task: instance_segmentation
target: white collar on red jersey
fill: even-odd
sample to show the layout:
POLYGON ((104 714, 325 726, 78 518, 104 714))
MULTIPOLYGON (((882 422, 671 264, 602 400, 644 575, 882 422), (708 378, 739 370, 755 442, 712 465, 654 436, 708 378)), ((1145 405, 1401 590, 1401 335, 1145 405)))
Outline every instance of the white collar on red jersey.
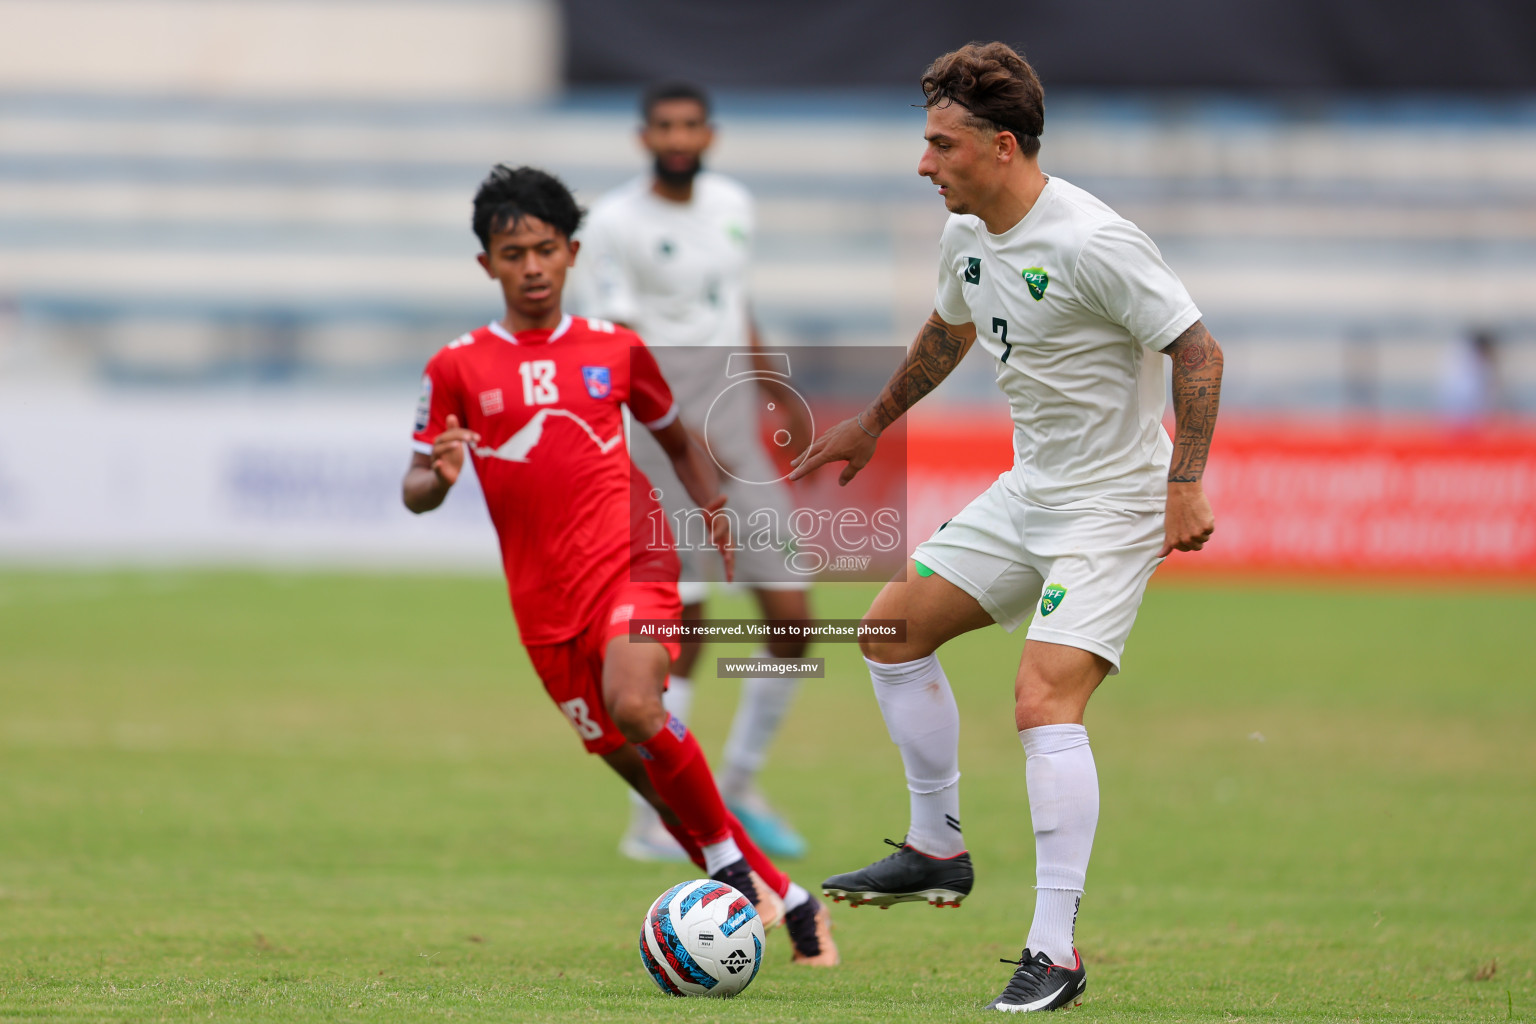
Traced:
MULTIPOLYGON (((573 317, 569 314, 564 314, 561 320, 548 339, 548 342, 554 342, 564 335, 573 324, 573 317)), ((505 340, 514 344, 518 344, 515 335, 505 329, 499 321, 493 321, 488 326, 492 333, 505 340)))

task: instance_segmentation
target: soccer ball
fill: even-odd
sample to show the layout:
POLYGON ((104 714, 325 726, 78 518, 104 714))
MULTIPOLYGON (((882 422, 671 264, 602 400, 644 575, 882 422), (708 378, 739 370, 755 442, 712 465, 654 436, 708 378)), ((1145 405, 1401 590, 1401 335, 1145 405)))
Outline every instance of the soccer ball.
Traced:
POLYGON ((660 989, 675 996, 704 995, 727 997, 743 991, 754 978, 761 963, 765 935, 760 918, 751 903, 738 889, 712 879, 699 879, 672 886, 652 904, 642 924, 639 946, 641 962, 660 989))

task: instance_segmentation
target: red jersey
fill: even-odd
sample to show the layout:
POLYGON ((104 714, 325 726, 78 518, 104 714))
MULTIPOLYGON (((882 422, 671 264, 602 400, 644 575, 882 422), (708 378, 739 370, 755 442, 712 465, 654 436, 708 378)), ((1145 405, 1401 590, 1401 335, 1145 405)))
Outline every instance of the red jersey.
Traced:
POLYGON ((524 644, 554 644, 575 637, 606 609, 605 596, 626 578, 677 581, 679 569, 675 551, 647 551, 643 529, 631 529, 659 508, 642 473, 632 467, 623 432, 621 402, 649 429, 661 429, 677 417, 677 405, 650 352, 633 332, 604 321, 566 316, 556 328, 509 333, 497 322, 460 337, 435 354, 427 365, 412 447, 427 454, 450 414, 482 438, 471 455, 499 540, 513 608, 524 644))

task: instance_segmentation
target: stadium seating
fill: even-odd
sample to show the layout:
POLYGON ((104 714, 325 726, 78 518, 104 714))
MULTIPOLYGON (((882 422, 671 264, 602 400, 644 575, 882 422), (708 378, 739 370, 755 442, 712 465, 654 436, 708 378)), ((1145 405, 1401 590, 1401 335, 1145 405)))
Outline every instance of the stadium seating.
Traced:
MULTIPOLYGON (((468 196, 492 161, 536 162, 561 172, 588 201, 642 167, 628 97, 579 97, 548 105, 204 99, 188 100, 0 95, 0 283, 0 366, 13 373, 31 367, 117 380, 399 380, 465 325, 493 315, 497 301, 469 261, 468 196)), ((1053 96, 1044 166, 1100 195, 1146 228, 1187 283, 1230 353, 1227 408, 1429 410, 1447 343, 1472 323, 1492 323, 1504 333, 1506 384, 1526 409, 1536 404, 1536 291, 1527 286, 1536 260, 1536 113, 1507 107, 1338 104, 1308 112, 1270 103, 1139 103, 1053 96)), ((787 343, 903 343, 931 303, 933 245, 943 210, 915 171, 922 117, 903 94, 831 99, 724 97, 715 167, 743 178, 760 197, 758 310, 772 338, 787 343)), ((986 367, 972 366, 952 396, 987 392, 986 367)))

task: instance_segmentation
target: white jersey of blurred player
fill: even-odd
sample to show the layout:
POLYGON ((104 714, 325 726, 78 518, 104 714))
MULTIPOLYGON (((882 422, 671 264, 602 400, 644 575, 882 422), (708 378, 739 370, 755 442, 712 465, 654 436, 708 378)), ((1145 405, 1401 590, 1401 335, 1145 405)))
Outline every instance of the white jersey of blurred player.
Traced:
MULTIPOLYGON (((655 161, 652 173, 622 186, 595 204, 581 235, 587 300, 594 314, 634 328, 648 343, 678 401, 684 424, 702 434, 705 420, 739 424, 735 431, 710 431, 710 449, 720 466, 728 503, 744 521, 756 509, 768 508, 787 525, 792 511, 785 486, 740 486, 738 480, 761 481, 779 477, 760 440, 759 407, 767 403, 764 390, 729 386, 727 356, 759 345, 749 309, 747 279, 755 220, 751 196, 739 182, 702 170, 702 156, 713 140, 707 97, 693 86, 673 85, 651 89, 643 99, 641 142, 655 161), (711 409, 721 399, 733 407, 711 409)), ((798 679, 770 676, 744 680, 741 699, 723 755, 721 794, 761 847, 771 855, 800 856, 805 842, 768 805, 756 788, 756 777, 797 688, 798 679)), ((783 583, 783 553, 739 551, 735 578, 751 587, 766 619, 809 618, 805 583, 783 583)), ((674 521, 691 507, 656 444, 635 430, 630 451, 637 466, 662 489, 668 516, 674 521)), ((679 855, 648 807, 636 804, 635 817, 620 849, 637 859, 679 855)), ((684 619, 700 617, 717 555, 682 550, 684 619)), ((675 664, 666 702, 674 714, 686 720, 691 701, 690 673, 699 651, 691 644, 675 664)), ((778 642, 758 654, 790 659, 805 655, 803 642, 778 642)))
MULTIPOLYGON (((735 430, 712 430, 708 447, 722 469, 729 506, 744 518, 757 508, 770 508, 779 523, 788 523, 791 509, 787 490, 781 486, 743 486, 738 482, 772 480, 779 476, 760 441, 759 388, 730 387, 729 353, 755 346, 745 288, 754 222, 751 197, 742 185, 717 173, 700 172, 694 180, 692 198, 684 204, 656 194, 649 177, 637 178, 604 197, 592 210, 582 234, 593 311, 604 318, 632 327, 652 348, 690 428, 703 434, 704 420, 735 425, 735 430)), ((691 508, 659 446, 641 432, 633 434, 630 455, 648 478, 662 487, 670 521, 691 508)), ((748 585, 780 590, 805 589, 805 585, 785 581, 782 553, 745 549, 737 553, 736 579, 748 585)), ((709 592, 705 579, 719 579, 717 554, 680 548, 683 570, 680 588, 685 605, 701 604, 709 592)))
POLYGON ((703 170, 693 178, 691 199, 683 204, 656 194, 649 175, 638 177, 602 197, 589 214, 583 230, 585 268, 597 293, 590 299, 612 319, 647 331, 648 346, 746 347, 750 344, 746 280, 755 225, 753 202, 745 187, 728 177, 703 170))

